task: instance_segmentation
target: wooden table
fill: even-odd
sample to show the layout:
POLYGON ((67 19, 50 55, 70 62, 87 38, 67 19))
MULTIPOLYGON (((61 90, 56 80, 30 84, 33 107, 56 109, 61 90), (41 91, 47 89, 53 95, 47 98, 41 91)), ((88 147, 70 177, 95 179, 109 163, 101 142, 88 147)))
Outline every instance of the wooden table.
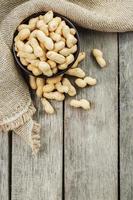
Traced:
POLYGON ((87 53, 87 58, 81 65, 87 74, 97 78, 98 82, 97 86, 78 90, 77 98, 88 98, 92 103, 92 109, 88 112, 71 108, 69 104, 71 98, 67 98, 64 103, 52 103, 57 111, 55 115, 51 116, 44 114, 39 100, 34 98, 38 110, 35 118, 42 124, 41 137, 42 147, 37 159, 32 158, 30 149, 21 138, 13 134, 0 134, 0 200, 93 200, 133 200, 133 93, 132 89, 133 83, 133 33, 125 33, 119 34, 113 33, 102 33, 80 29, 81 43, 81 49, 87 53), (102 70, 90 56, 92 48, 98 48, 102 50, 108 63, 108 67, 102 70))

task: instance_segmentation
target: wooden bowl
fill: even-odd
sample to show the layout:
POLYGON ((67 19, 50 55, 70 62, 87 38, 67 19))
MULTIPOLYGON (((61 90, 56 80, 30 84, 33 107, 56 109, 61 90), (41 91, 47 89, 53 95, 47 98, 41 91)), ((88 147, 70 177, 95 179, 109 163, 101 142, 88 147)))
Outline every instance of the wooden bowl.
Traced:
MULTIPOLYGON (((69 69, 70 69, 72 65, 73 65, 77 58, 79 54, 80 48, 80 41, 78 32, 74 25, 70 20, 63 16, 57 13, 54 13, 55 18, 57 16, 59 17, 66 22, 66 23, 70 28, 74 28, 76 31, 75 37, 77 38, 77 51, 73 54, 74 56, 74 61, 69 65, 68 66, 65 70, 58 70, 58 72, 57 73, 52 75, 51 77, 52 77, 63 74, 69 69)), ((15 38, 18 34, 18 30, 16 28, 16 30, 13 37, 13 41, 12 50, 14 59, 17 66, 23 71, 25 75, 30 75, 41 78, 51 78, 47 76, 42 74, 43 75, 36 76, 30 71, 27 69, 27 67, 22 64, 19 57, 17 57, 17 52, 15 50, 15 44, 14 40, 15 38)), ((33 14, 22 21, 20 24, 28 24, 29 20, 33 18, 37 17, 41 15, 45 15, 47 13, 45 12, 40 12, 33 14)))

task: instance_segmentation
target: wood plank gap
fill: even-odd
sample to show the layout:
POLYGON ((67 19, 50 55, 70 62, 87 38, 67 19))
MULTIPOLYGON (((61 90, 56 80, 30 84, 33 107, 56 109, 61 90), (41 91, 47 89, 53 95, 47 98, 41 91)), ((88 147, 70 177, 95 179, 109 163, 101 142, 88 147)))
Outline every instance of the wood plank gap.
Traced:
POLYGON ((117 44, 118 50, 117 48, 118 52, 118 200, 122 199, 120 197, 120 67, 119 52, 119 33, 117 33, 117 42, 118 46, 117 44))
POLYGON ((8 164, 9 162, 8 167, 9 168, 8 171, 9 172, 8 179, 8 185, 9 199, 9 200, 13 199, 11 198, 12 192, 12 132, 9 132, 8 141, 8 147, 9 145, 8 152, 8 164))
POLYGON ((63 101, 63 106, 62 104, 63 108, 63 113, 62 111, 63 119, 63 131, 62 146, 62 200, 65 200, 65 120, 64 122, 65 118, 65 101, 63 101))

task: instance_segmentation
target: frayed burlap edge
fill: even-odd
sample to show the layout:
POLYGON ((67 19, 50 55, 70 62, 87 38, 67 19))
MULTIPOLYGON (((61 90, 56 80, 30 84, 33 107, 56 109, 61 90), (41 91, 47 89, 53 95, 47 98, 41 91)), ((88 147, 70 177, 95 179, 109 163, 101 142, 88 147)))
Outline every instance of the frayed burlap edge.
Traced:
POLYGON ((16 120, 12 119, 12 120, 6 123, 0 124, 0 131, 4 132, 8 132, 9 131, 17 128, 23 125, 24 125, 24 123, 28 121, 29 119, 30 121, 30 119, 36 111, 36 110, 32 103, 31 103, 28 108, 28 110, 21 115, 16 120))
MULTIPOLYGON (((31 103, 28 108, 26 112, 25 112, 19 117, 15 120, 10 121, 10 122, 0 125, 0 131, 6 133, 9 131, 16 131, 14 130, 22 127, 20 126, 22 126, 31 119, 33 115, 36 111, 36 110, 32 103, 31 103)), ((40 124, 36 123, 38 122, 33 121, 33 125, 31 133, 30 141, 30 145, 32 149, 32 154, 35 156, 38 152, 40 148, 40 124)))
POLYGON ((34 121, 33 127, 32 130, 31 141, 32 155, 35 156, 36 156, 40 149, 41 144, 40 143, 40 130, 41 126, 37 123, 34 121))

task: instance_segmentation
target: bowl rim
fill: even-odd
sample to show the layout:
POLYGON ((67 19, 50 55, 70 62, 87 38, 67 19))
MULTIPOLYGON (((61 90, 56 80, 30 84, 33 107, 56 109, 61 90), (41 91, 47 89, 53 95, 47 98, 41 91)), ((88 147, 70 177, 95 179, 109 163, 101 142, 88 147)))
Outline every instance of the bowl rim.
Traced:
MULTIPOLYGON (((17 57, 17 53, 15 49, 15 44, 14 40, 17 35, 19 31, 18 30, 18 26, 16 29, 13 36, 12 51, 15 62, 20 68, 20 69, 24 71, 26 75, 31 75, 37 78, 50 78, 58 76, 64 74, 68 71, 68 68, 69 70, 77 59, 80 51, 80 39, 79 34, 74 24, 66 17, 62 15, 55 12, 54 11, 54 15, 55 17, 59 17, 64 21, 65 21, 67 25, 71 28, 74 28, 76 32, 75 35, 77 39, 77 51, 73 54, 74 56, 74 60, 70 65, 69 64, 67 68, 63 70, 59 70, 56 74, 53 74, 53 75, 49 77, 43 74, 36 76, 24 66, 21 62, 19 57, 17 57)), ((46 14, 49 11, 41 11, 43 12, 38 12, 31 15, 24 19, 19 25, 22 24, 27 24, 29 21, 31 19, 39 16, 42 15, 46 14)))

